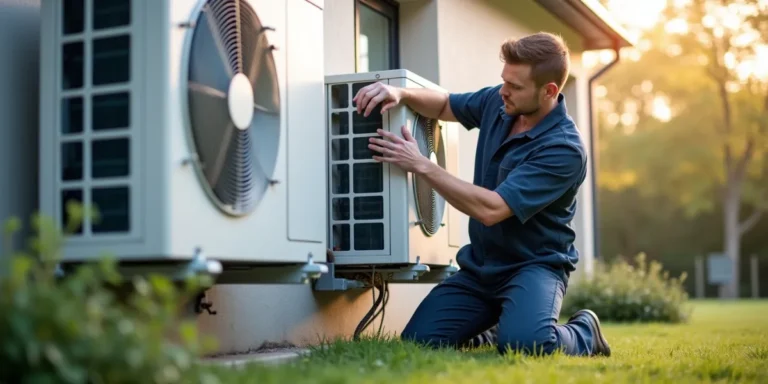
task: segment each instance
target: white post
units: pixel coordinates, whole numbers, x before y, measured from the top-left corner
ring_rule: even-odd
[[[759,288],[758,263],[758,259],[756,255],[751,256],[750,264],[751,286],[752,296],[755,300],[759,298]]]

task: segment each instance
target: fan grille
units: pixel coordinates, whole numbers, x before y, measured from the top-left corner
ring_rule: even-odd
[[[413,181],[417,214],[420,225],[425,234],[429,236],[434,235],[442,225],[443,214],[445,209],[445,200],[421,177],[414,174]],[[417,142],[419,149],[422,154],[438,164],[442,168],[446,167],[444,143],[442,139],[441,128],[436,119],[430,119],[417,115],[414,122],[413,136]]]
[[[276,162],[280,135],[280,107],[278,81],[272,52],[274,47],[268,42],[266,32],[272,28],[263,26],[254,11],[245,0],[209,0],[203,6],[194,28],[189,55],[188,90],[188,107],[191,142],[195,145],[197,169],[208,195],[221,210],[231,215],[245,215],[254,209],[270,185]]]

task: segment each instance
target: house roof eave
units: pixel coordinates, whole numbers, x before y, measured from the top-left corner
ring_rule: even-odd
[[[584,50],[618,49],[636,45],[636,41],[610,14],[607,9],[600,4],[598,0],[533,0],[538,4],[568,25],[584,38]]]

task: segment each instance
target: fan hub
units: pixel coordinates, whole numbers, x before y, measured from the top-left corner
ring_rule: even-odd
[[[229,111],[232,121],[237,129],[244,130],[250,127],[254,112],[254,92],[249,80],[243,73],[237,73],[230,82],[227,96]]]

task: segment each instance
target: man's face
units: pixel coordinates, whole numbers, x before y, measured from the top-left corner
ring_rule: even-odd
[[[553,83],[546,84],[541,87],[537,87],[534,81],[531,77],[531,67],[528,65],[505,64],[501,76],[504,83],[499,92],[504,102],[505,112],[510,115],[530,115],[536,113],[545,100],[552,97],[553,87],[555,88],[554,95],[557,95],[556,87]]]

